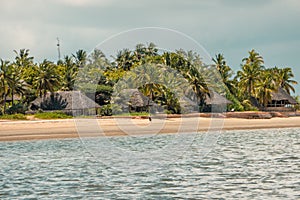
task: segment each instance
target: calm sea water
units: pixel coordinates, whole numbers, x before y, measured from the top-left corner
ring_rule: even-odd
[[[271,129],[269,130],[234,131],[223,132],[218,138],[217,143],[212,140],[210,144],[204,144],[203,134],[191,134],[127,137],[97,138],[81,140],[77,139],[16,142],[0,142],[0,199],[177,199],[300,199],[300,129]]]

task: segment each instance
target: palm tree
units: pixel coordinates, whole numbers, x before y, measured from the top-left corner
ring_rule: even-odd
[[[165,61],[165,64],[176,70],[187,80],[191,87],[200,106],[201,107],[204,105],[206,96],[209,95],[209,87],[207,82],[205,78],[204,67],[199,55],[195,54],[191,52],[186,52],[182,50],[179,50],[175,52],[177,53],[165,53],[162,55]]]
[[[15,60],[16,65],[21,67],[24,68],[25,68],[33,64],[33,61],[34,57],[28,55],[30,54],[29,49],[21,49],[18,53],[15,49],[14,51],[16,55]]]
[[[272,100],[272,92],[276,91],[279,88],[277,88],[274,80],[274,76],[272,72],[272,70],[264,70],[260,76],[260,78],[256,84],[255,86],[256,94],[256,98],[258,99],[259,103],[265,107],[266,107],[268,103]]]
[[[134,54],[136,58],[138,61],[144,58],[146,54],[146,48],[144,44],[140,43],[138,44],[137,44],[135,49]]]
[[[9,88],[9,92],[11,96],[12,100],[12,107],[14,104],[14,96],[15,94],[20,95],[22,96],[26,91],[28,88],[28,84],[22,79],[21,74],[19,70],[19,67],[14,64],[13,64],[9,66],[11,66],[10,75],[9,73],[10,79],[10,80],[8,83]]]
[[[78,50],[75,54],[74,56],[74,54],[72,55],[75,59],[77,67],[79,68],[83,68],[87,62],[87,58],[88,59],[86,51],[79,49],[81,50]]]
[[[249,57],[243,59],[244,64],[242,66],[242,70],[237,72],[237,78],[239,82],[238,85],[241,90],[242,93],[247,95],[245,96],[249,98],[255,96],[255,90],[254,86],[257,81],[259,81],[260,77],[259,76],[261,72],[264,68],[262,64],[264,63],[263,59],[258,53],[253,50],[252,50],[250,51],[249,52]]]
[[[10,63],[9,61],[5,61],[1,59],[0,62],[0,94],[3,100],[3,113],[5,113],[6,107],[6,103],[7,97],[9,93],[9,86],[11,82],[10,76],[9,76],[11,68]]]
[[[297,81],[291,79],[294,78],[294,75],[291,68],[289,67],[286,68],[280,69],[277,68],[277,81],[276,81],[279,87],[280,86],[282,88],[289,94],[291,93],[291,91],[295,92],[295,90],[293,86],[297,84]]]
[[[105,70],[109,69],[111,64],[102,51],[98,49],[94,49],[94,50],[88,58],[89,58],[89,64],[95,66],[95,67],[100,69],[104,71]]]
[[[60,84],[60,80],[58,74],[55,69],[55,65],[51,62],[47,60],[45,60],[37,66],[38,75],[34,80],[34,87],[36,90],[38,96],[41,97],[45,96],[47,92],[47,91],[54,92],[55,88],[57,88]]]
[[[156,66],[150,65],[145,64],[133,69],[133,80],[132,78],[133,84],[131,85],[135,87],[142,86],[138,89],[140,89],[144,95],[149,97],[152,100],[154,100],[156,96],[155,97],[155,93],[159,93],[160,89],[161,81],[161,77],[160,70]]]
[[[148,43],[150,44],[146,47],[145,52],[147,56],[154,56],[158,55],[158,51],[157,47],[154,43],[150,42],[152,43]]]
[[[34,67],[34,57],[29,55],[29,49],[21,49],[18,53],[15,49],[14,51],[16,55],[14,63],[15,65],[16,70],[20,72],[21,79],[25,81],[30,85],[31,85],[33,81],[33,77],[35,76]]]
[[[249,53],[249,56],[247,58],[243,58],[242,61],[246,63],[245,64],[258,66],[258,67],[263,65],[264,63],[263,57],[258,54],[260,53],[258,53],[253,49],[247,53]]]
[[[215,56],[216,57],[212,59],[213,61],[216,65],[216,67],[220,74],[223,82],[232,93],[233,84],[231,80],[229,79],[231,78],[233,73],[232,69],[228,66],[224,57],[223,54],[218,54]]]
[[[75,61],[74,63],[73,57],[67,56],[65,56],[63,61],[61,65],[62,68],[61,72],[62,76],[62,89],[68,91],[73,90],[74,85],[78,72],[78,66],[77,68]]]
[[[133,57],[133,53],[128,49],[124,49],[119,51],[118,51],[117,55],[115,59],[116,65],[117,63],[117,68],[122,69],[126,71],[129,71],[133,65],[134,60]]]

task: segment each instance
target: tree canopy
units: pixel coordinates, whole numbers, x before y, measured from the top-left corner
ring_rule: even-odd
[[[67,55],[56,63],[46,59],[39,63],[35,62],[28,48],[15,51],[16,57],[11,61],[0,59],[0,93],[1,113],[5,113],[7,109],[18,104],[26,105],[36,97],[42,97],[49,92],[61,91],[82,90],[99,104],[107,108],[111,103],[111,97],[116,83],[129,73],[137,73],[131,77],[136,79],[135,81],[144,82],[137,89],[151,100],[162,106],[170,113],[181,113],[180,102],[176,88],[181,88],[186,82],[188,86],[185,92],[191,92],[195,94],[193,98],[197,102],[200,112],[205,104],[205,99],[210,95],[212,88],[226,97],[234,103],[227,109],[244,110],[255,109],[255,105],[251,103],[251,99],[256,99],[261,106],[265,106],[271,101],[272,93],[281,88],[289,94],[295,91],[294,85],[298,83],[293,79],[294,75],[290,67],[265,67],[263,57],[253,49],[248,52],[248,56],[242,59],[241,68],[235,73],[227,63],[224,55],[220,53],[211,59],[214,65],[206,65],[196,52],[179,49],[173,52],[169,51],[160,52],[155,43],[137,44],[134,50],[120,49],[110,61],[101,50],[96,49],[89,55],[83,50],[79,50],[71,55]],[[224,86],[224,91],[218,91],[218,87],[213,88],[212,85],[216,84],[218,77]],[[179,81],[178,76],[183,77],[185,83]],[[171,73],[165,66],[176,71]],[[160,78],[161,82],[154,81]],[[170,89],[170,85],[175,86]]]

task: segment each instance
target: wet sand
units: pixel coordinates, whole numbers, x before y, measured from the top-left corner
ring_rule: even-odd
[[[122,119],[118,118],[114,119],[77,119],[55,120],[20,121],[0,121],[0,141],[32,140],[43,139],[55,139],[72,138],[85,137],[104,136],[137,135],[152,134],[175,133],[186,133],[212,131],[233,130],[254,129],[277,128],[285,128],[300,127],[300,117],[279,118],[263,119],[250,119],[228,118],[215,118],[193,117],[187,118],[152,119],[151,123],[148,119]]]

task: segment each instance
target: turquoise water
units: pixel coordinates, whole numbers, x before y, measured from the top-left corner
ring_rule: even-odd
[[[300,199],[300,129],[271,129],[269,130],[235,131],[223,132],[215,144],[208,144],[209,151],[204,152],[203,134],[192,134],[128,137],[118,137],[86,139],[82,141],[78,139],[13,142],[0,142],[0,199],[177,199]]]

